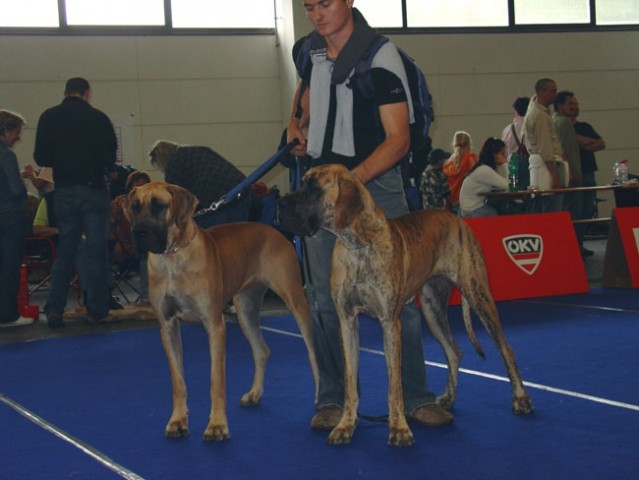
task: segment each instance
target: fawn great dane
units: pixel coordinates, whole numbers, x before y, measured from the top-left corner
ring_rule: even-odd
[[[230,437],[226,412],[226,326],[222,310],[232,297],[240,326],[251,347],[255,368],[252,388],[239,400],[242,407],[259,404],[263,393],[264,379],[269,350],[260,331],[260,309],[265,292],[270,288],[284,301],[296,320],[306,345],[317,392],[318,374],[313,345],[309,307],[304,294],[299,266],[293,246],[280,232],[264,224],[247,222],[216,226],[205,230],[199,227],[192,218],[197,202],[196,197],[181,187],[161,182],[153,182],[134,189],[129,195],[128,213],[136,246],[139,252],[148,252],[149,298],[158,316],[162,343],[168,360],[173,390],[173,411],[165,431],[168,437],[188,436],[187,392],[184,375],[180,321],[202,323],[208,335],[211,360],[211,411],[204,435],[205,440],[222,441]]]

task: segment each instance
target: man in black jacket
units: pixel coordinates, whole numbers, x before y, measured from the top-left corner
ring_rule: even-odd
[[[34,158],[38,165],[52,167],[55,186],[55,212],[60,233],[56,260],[53,267],[51,288],[44,309],[50,327],[62,326],[62,318],[67,299],[68,289],[80,244],[84,241],[86,265],[83,269],[87,273],[81,279],[87,293],[88,322],[101,323],[112,320],[108,315],[109,302],[108,289],[108,261],[106,245],[109,231],[110,207],[110,197],[105,178],[106,169],[112,168],[116,158],[117,142],[113,125],[106,115],[90,105],[91,92],[89,82],[82,78],[72,78],[67,81],[62,103],[45,111],[40,118],[37,127]]]

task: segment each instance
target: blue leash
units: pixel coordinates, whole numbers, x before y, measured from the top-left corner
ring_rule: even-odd
[[[211,205],[194,213],[193,217],[201,216],[207,213],[215,211],[222,206],[239,198],[240,194],[263,176],[277,164],[283,156],[289,154],[290,150],[296,146],[298,142],[294,140],[283,147],[279,150],[271,157],[254,171],[245,179],[225,194],[218,200],[211,203]]]

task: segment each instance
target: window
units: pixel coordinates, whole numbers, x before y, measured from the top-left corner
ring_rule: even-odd
[[[406,0],[408,23],[407,27],[505,27],[509,25],[508,14],[508,2],[504,0],[485,0],[481,1],[473,0]]]
[[[272,0],[243,0],[239,2],[230,2],[226,0],[171,0],[172,18],[173,27],[178,28],[274,28],[275,19],[274,4]]]
[[[67,24],[72,25],[119,26],[126,25],[165,25],[163,0],[94,0],[90,1],[84,0],[66,0],[66,10]]]
[[[597,25],[622,25],[639,24],[639,2],[636,0],[597,0],[596,7]]]
[[[49,34],[56,30],[60,33],[91,32],[91,26],[98,32],[114,31],[119,34],[126,28],[131,31],[152,34],[191,33],[195,30],[252,30],[256,33],[270,33],[275,31],[276,7],[283,0],[243,0],[239,1],[219,0],[0,0],[0,28],[4,34],[20,29]],[[535,31],[550,27],[556,30],[595,29],[599,27],[612,27],[636,30],[639,26],[639,0],[358,0],[355,4],[373,27],[392,32],[431,29],[473,30],[491,28],[515,31]],[[113,31],[103,27],[116,27]],[[57,9],[64,9],[61,15]]]
[[[57,0],[0,0],[0,27],[59,27],[58,3]]]
[[[581,23],[586,24],[590,23],[590,0],[514,0],[515,24],[519,25],[526,24],[577,24]]]
[[[360,10],[370,25],[376,28],[402,28],[403,24],[402,13],[402,0],[357,0],[354,6]]]

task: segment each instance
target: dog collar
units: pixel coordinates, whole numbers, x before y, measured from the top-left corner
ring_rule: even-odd
[[[175,245],[171,247],[169,247],[161,254],[173,254],[184,248],[186,248],[195,237],[198,229],[194,229],[193,235],[191,237],[185,244],[181,246],[179,245]]]

